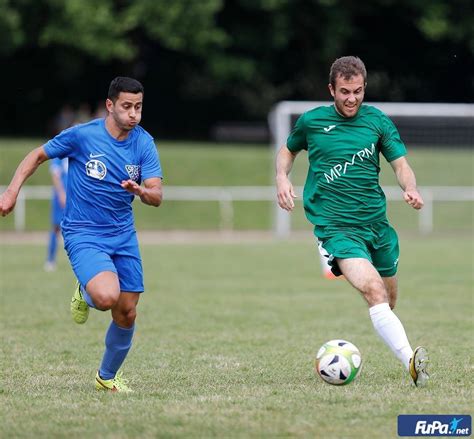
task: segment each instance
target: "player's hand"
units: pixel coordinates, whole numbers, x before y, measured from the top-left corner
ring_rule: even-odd
[[[294,188],[287,176],[277,177],[277,197],[279,206],[283,209],[288,211],[292,211],[295,205],[293,200],[297,198],[297,196],[294,192]]]
[[[13,194],[7,189],[4,193],[0,195],[0,213],[2,217],[4,217],[10,213],[14,209],[16,202],[17,196]]]
[[[417,189],[407,189],[403,194],[404,200],[412,207],[417,210],[421,209],[424,205],[424,202],[420,194]]]
[[[143,193],[143,189],[139,184],[134,181],[130,179],[129,180],[125,180],[121,182],[122,189],[123,188],[134,195],[141,196]]]

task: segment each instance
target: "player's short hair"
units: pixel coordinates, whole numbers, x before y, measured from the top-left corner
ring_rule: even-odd
[[[329,77],[329,82],[335,88],[336,80],[341,75],[345,80],[349,80],[353,76],[361,74],[363,78],[365,84],[367,80],[367,72],[364,64],[362,60],[355,56],[345,56],[335,60],[331,67]]]
[[[116,77],[111,81],[108,92],[108,99],[115,103],[121,92],[134,93],[132,94],[144,93],[144,88],[142,84],[138,80],[128,77]]]

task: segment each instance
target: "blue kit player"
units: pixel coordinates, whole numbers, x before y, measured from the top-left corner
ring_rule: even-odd
[[[40,164],[49,159],[68,157],[69,167],[66,204],[62,227],[65,248],[78,282],[71,303],[71,313],[75,322],[81,324],[87,320],[90,307],[103,311],[111,310],[112,320],[105,336],[105,351],[96,376],[95,385],[98,390],[121,392],[132,391],[118,372],[131,347],[139,298],[144,289],[142,267],[132,211],[132,202],[137,195],[143,203],[153,206],[160,206],[162,199],[162,175],[160,162],[154,140],[139,124],[141,119],[144,89],[140,82],[131,78],[117,77],[111,82],[106,103],[107,114],[105,119],[98,119],[66,129],[44,145],[30,152],[19,165],[8,188],[0,197],[0,212],[3,217],[13,210],[21,187],[28,177],[33,174]]]
[[[68,162],[67,158],[62,159],[56,158],[51,161],[50,168],[50,172],[53,184],[53,192],[51,202],[51,226],[48,243],[47,256],[44,266],[45,271],[49,272],[56,270],[57,241],[60,230],[60,226],[64,211],[66,200],[67,174],[68,172]]]

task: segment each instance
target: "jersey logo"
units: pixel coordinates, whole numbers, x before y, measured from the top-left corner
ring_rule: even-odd
[[[90,159],[92,159],[104,156],[106,155],[102,153],[98,154],[94,154],[90,153],[89,155]]]
[[[358,165],[366,160],[370,160],[373,155],[376,154],[375,145],[376,144],[372,143],[370,148],[365,148],[359,151],[355,154],[353,154],[351,161],[346,161],[342,163],[339,163],[332,167],[329,174],[325,172],[323,173],[327,183],[332,183],[336,179],[346,174],[347,171],[351,169],[351,167]]]
[[[126,170],[131,180],[136,181],[138,181],[140,176],[140,166],[138,165],[125,165]]]
[[[329,132],[335,128],[337,126],[335,125],[331,125],[327,127],[325,127],[323,128],[325,132]]]
[[[86,168],[86,172],[89,177],[100,180],[104,179],[107,173],[107,169],[104,163],[98,160],[93,159],[87,162],[85,166]]]

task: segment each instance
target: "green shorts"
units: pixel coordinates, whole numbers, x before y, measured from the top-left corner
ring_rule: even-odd
[[[397,234],[387,221],[382,221],[374,224],[359,226],[315,226],[314,233],[318,241],[319,250],[322,255],[328,258],[328,262],[331,267],[331,271],[337,276],[342,274],[335,259],[362,258],[368,259],[374,266],[382,277],[387,277],[394,276],[397,271],[399,256],[399,247]]]

